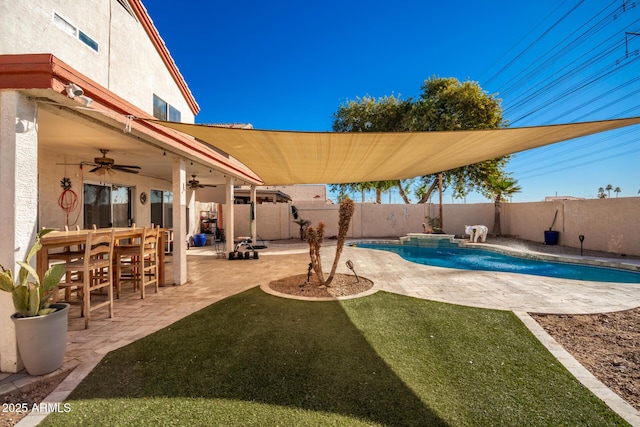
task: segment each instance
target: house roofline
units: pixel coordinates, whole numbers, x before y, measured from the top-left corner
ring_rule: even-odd
[[[162,59],[186,100],[193,114],[197,115],[200,110],[200,108],[168,50],[164,42],[149,15],[146,9],[140,0],[129,0],[130,5],[149,37],[154,46]]]
[[[129,123],[132,128],[194,159],[213,164],[224,172],[234,175],[255,185],[262,185],[262,180],[247,168],[232,163],[224,156],[196,140],[181,133],[146,120],[129,121],[128,117],[144,119],[155,119],[155,118],[76,70],[51,54],[20,54],[16,55],[0,55],[0,89],[18,90],[41,89],[49,89],[65,96],[67,83],[74,83],[81,87],[86,95],[93,99],[92,110],[109,114],[112,118],[125,124]]]

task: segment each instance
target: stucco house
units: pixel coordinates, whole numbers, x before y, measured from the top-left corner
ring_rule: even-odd
[[[199,225],[195,218],[195,191],[189,188],[188,182],[193,174],[203,183],[224,188],[225,215],[227,236],[233,236],[233,188],[239,185],[248,185],[253,189],[262,182],[257,176],[240,163],[183,134],[137,118],[151,118],[192,123],[200,108],[140,0],[90,0],[80,3],[70,0],[43,0],[37,2],[18,0],[14,2],[0,2],[0,212],[0,264],[14,267],[34,240],[36,231],[42,227],[60,228],[78,223],[82,228],[154,224],[173,229],[173,283],[181,284],[187,281],[186,240],[174,236],[187,236]],[[19,367],[13,325],[3,320],[0,324],[0,371],[15,372]],[[7,319],[13,312],[11,296],[3,292],[0,296],[0,318]]]

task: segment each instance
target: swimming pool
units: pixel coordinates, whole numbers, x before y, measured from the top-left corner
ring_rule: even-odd
[[[507,272],[577,280],[626,283],[640,283],[640,272],[636,272],[610,268],[599,267],[581,264],[574,264],[531,259],[506,255],[488,250],[465,248],[451,248],[423,247],[408,245],[368,243],[357,243],[358,247],[382,250],[396,253],[406,260],[416,263],[440,267],[468,270]]]

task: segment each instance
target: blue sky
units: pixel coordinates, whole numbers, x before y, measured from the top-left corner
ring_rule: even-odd
[[[250,123],[257,129],[331,131],[332,116],[341,104],[361,96],[399,96],[405,99],[418,96],[424,79],[434,76],[477,81],[488,92],[501,97],[506,120],[516,127],[636,116],[640,115],[640,36],[626,33],[640,33],[640,6],[633,1],[541,0],[534,2],[493,1],[483,2],[461,0],[454,3],[415,1],[384,1],[262,2],[239,0],[232,2],[146,0],[144,4],[201,108],[197,123]],[[507,168],[524,189],[512,201],[537,201],[556,194],[595,198],[599,187],[620,187],[619,197],[637,197],[640,189],[640,126],[537,149],[515,156]],[[469,195],[466,203],[488,201],[479,195]],[[394,193],[384,196],[384,202],[401,200]],[[463,203],[446,194],[445,202]]]

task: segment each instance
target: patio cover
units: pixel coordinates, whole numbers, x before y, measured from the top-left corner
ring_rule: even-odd
[[[229,154],[246,165],[263,180],[265,185],[328,184],[404,179],[439,172],[522,151],[584,136],[640,123],[640,117],[578,123],[518,128],[507,128],[491,130],[470,130],[396,133],[368,133],[300,132],[226,128],[214,125],[192,124],[158,121],[154,122],[190,135]]]

